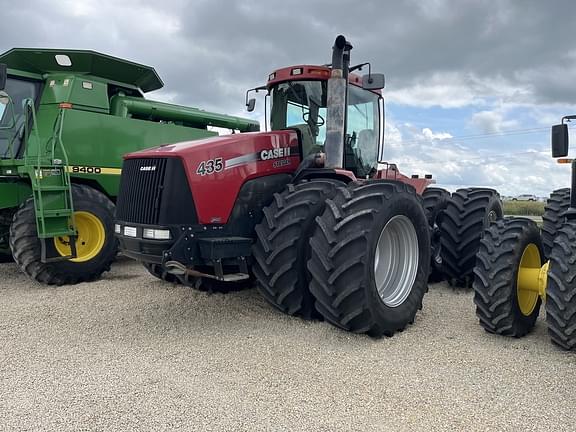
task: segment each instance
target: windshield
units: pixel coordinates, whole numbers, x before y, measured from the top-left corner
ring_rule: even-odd
[[[289,81],[277,85],[271,90],[272,100],[270,125],[273,131],[289,128],[298,130],[301,138],[304,156],[314,153],[323,152],[326,133],[326,107],[327,81]],[[375,173],[377,165],[380,131],[379,95],[350,84],[348,94],[348,106],[347,141],[345,147],[345,168],[354,172],[357,177],[371,176]]]
[[[13,155],[17,155],[21,142],[21,134],[24,124],[24,112],[23,103],[24,99],[29,98],[36,100],[39,91],[40,83],[23,79],[7,78],[6,85],[4,91],[10,98],[0,98],[0,138],[0,158],[8,158]]]

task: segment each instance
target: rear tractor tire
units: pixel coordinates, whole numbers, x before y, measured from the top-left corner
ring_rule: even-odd
[[[475,277],[473,285],[476,311],[480,324],[487,332],[512,337],[522,337],[533,329],[540,310],[541,300],[538,290],[538,282],[539,272],[544,262],[542,243],[538,227],[533,221],[522,218],[507,218],[496,222],[488,229],[480,242],[476,266],[474,270]]]
[[[425,212],[413,187],[397,182],[372,180],[352,183],[346,188],[339,188],[333,199],[328,199],[323,214],[316,218],[316,228],[310,242],[312,254],[307,266],[313,278],[310,289],[316,300],[316,307],[326,320],[340,328],[357,333],[365,333],[374,337],[391,336],[413,322],[426,292],[430,261],[430,238]]]
[[[547,201],[543,217],[542,234],[542,239],[544,250],[545,257],[550,257],[556,235],[559,230],[563,225],[565,220],[564,215],[570,206],[570,188],[564,188],[553,191]]]
[[[503,209],[499,194],[494,189],[480,188],[466,188],[460,189],[453,193],[444,212],[440,226],[441,257],[443,271],[451,285],[463,287],[468,287],[472,285],[473,275],[473,270],[476,260],[476,256],[484,230],[497,220],[503,218]]]
[[[548,284],[546,290],[546,318],[549,336],[554,343],[566,350],[576,350],[576,221],[567,221],[558,232],[551,252],[548,276]]]
[[[442,270],[442,258],[441,253],[440,230],[439,226],[450,197],[450,192],[441,188],[430,187],[425,189],[422,195],[424,207],[430,229],[431,243],[431,258],[429,282],[434,283],[444,280],[444,276]]]
[[[259,292],[269,303],[284,313],[309,319],[320,317],[317,313],[314,304],[315,300],[309,289],[311,278],[307,268],[307,262],[310,256],[309,240],[315,228],[315,218],[324,211],[326,199],[333,197],[336,193],[338,187],[345,187],[345,183],[335,180],[324,179],[304,182],[296,184],[289,184],[282,193],[276,193],[271,204],[263,209],[264,217],[261,223],[256,226],[256,241],[253,247],[253,271],[256,277]]]
[[[102,273],[109,270],[117,252],[117,242],[114,236],[114,205],[104,194],[88,186],[75,184],[71,187],[75,212],[74,216],[78,233],[76,243],[77,257],[69,260],[46,263],[41,262],[41,243],[37,235],[35,212],[33,199],[29,198],[19,209],[15,215],[10,230],[10,247],[16,262],[25,273],[39,282],[50,285],[62,285],[97,280]],[[70,246],[68,237],[60,237],[46,240],[47,256],[65,256],[70,253]]]

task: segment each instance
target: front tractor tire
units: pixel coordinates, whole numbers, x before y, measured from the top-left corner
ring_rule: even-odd
[[[570,188],[563,188],[553,191],[547,201],[543,217],[542,234],[542,238],[545,256],[549,257],[553,247],[554,240],[559,229],[563,226],[565,218],[564,215],[570,206]]]
[[[476,256],[484,231],[490,224],[503,217],[503,209],[499,194],[495,190],[486,188],[465,188],[455,191],[449,200],[440,225],[441,256],[443,272],[450,284],[463,287],[471,286],[473,278],[473,270],[476,260]]]
[[[25,273],[39,282],[50,285],[62,285],[97,280],[102,273],[109,270],[117,252],[117,242],[114,236],[114,205],[104,194],[88,186],[75,184],[72,188],[72,196],[75,210],[74,217],[78,233],[76,243],[77,257],[68,260],[45,263],[41,262],[41,245],[37,232],[34,203],[32,198],[28,199],[19,209],[14,216],[10,231],[10,247],[15,261]],[[47,256],[67,256],[70,252],[70,246],[68,237],[59,237],[52,239],[45,239]]]
[[[541,305],[541,300],[538,290],[538,279],[544,260],[542,243],[538,227],[533,221],[522,218],[507,218],[496,222],[486,231],[477,254],[477,262],[474,271],[475,276],[473,285],[476,311],[480,324],[487,332],[512,337],[521,337],[533,330]]]
[[[546,293],[546,318],[549,336],[554,343],[566,350],[576,350],[576,221],[567,221],[558,232],[551,252]]]
[[[365,333],[374,337],[391,336],[414,321],[415,315],[422,306],[423,297],[426,291],[430,260],[430,238],[425,212],[413,187],[401,183],[375,180],[350,184],[347,188],[339,188],[333,199],[328,199],[323,214],[316,218],[316,229],[310,241],[312,255],[307,266],[313,278],[310,289],[316,300],[316,307],[326,320],[340,328],[357,333]]]
[[[310,319],[318,316],[314,306],[315,300],[308,288],[311,278],[306,266],[310,255],[309,239],[314,230],[315,224],[314,219],[323,212],[326,199],[333,197],[336,193],[338,187],[345,186],[343,182],[327,179],[309,181],[296,184],[289,184],[283,192],[275,194],[273,202],[262,210],[264,215],[262,222],[256,226],[256,241],[253,247],[254,264],[252,268],[256,278],[259,292],[269,303],[284,313]]]

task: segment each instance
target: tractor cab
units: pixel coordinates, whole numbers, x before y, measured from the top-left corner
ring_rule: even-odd
[[[271,130],[295,129],[298,133],[301,143],[303,157],[316,153],[325,153],[325,146],[327,126],[328,82],[331,70],[327,67],[302,65],[278,70],[270,74],[267,86],[271,98],[270,117]],[[381,144],[382,114],[382,98],[379,91],[362,89],[360,76],[350,74],[346,113],[346,125],[343,168],[354,173],[357,178],[373,177],[376,172]]]

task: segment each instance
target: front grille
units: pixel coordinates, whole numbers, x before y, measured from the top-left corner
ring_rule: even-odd
[[[124,160],[116,209],[116,218],[120,221],[148,225],[195,224],[197,220],[195,208],[182,161],[178,158],[143,158]]]
[[[160,198],[163,190],[167,159],[165,158],[157,159],[129,159],[124,161],[122,171],[119,194],[117,202],[116,213],[118,219],[125,221],[154,225],[158,224],[158,220],[160,211]]]

